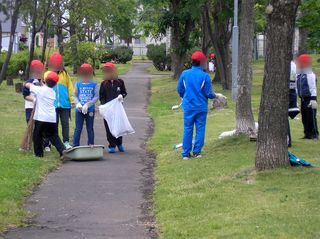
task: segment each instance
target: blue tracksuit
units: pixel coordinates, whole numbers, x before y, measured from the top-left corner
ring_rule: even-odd
[[[202,67],[193,66],[191,69],[186,70],[182,73],[178,82],[177,91],[183,100],[182,106],[184,111],[184,126],[183,147],[182,156],[185,157],[189,156],[192,149],[193,130],[195,125],[196,131],[195,144],[193,149],[193,153],[196,154],[201,153],[202,148],[204,144],[205,132],[206,121],[208,109],[208,99],[212,99],[215,98],[215,94],[212,90],[212,86],[211,81],[209,74],[203,71]]]

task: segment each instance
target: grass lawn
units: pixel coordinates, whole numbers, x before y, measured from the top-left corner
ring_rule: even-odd
[[[0,226],[0,232],[12,227],[23,225],[25,219],[28,215],[23,206],[26,197],[31,194],[33,187],[42,181],[43,177],[49,172],[55,169],[59,164],[59,156],[55,149],[52,153],[47,153],[43,159],[39,159],[33,156],[33,152],[27,153],[23,153],[18,151],[20,143],[26,128],[24,109],[24,101],[22,95],[15,93],[14,86],[7,86],[5,81],[0,86],[0,104],[1,102],[0,113],[1,117],[0,126],[1,137],[0,144]],[[131,68],[132,64],[117,64],[119,74],[125,74]],[[96,80],[100,83],[102,75],[101,71],[97,71]],[[74,118],[73,116],[70,132],[72,136],[73,132]]]
[[[235,125],[235,106],[233,102],[229,102],[229,108],[221,111],[209,111],[208,118],[206,144],[203,154],[204,158],[188,161],[181,161],[180,150],[174,151],[171,146],[181,141],[182,133],[182,111],[171,111],[171,105],[179,103],[179,99],[175,91],[176,82],[166,77],[152,79],[152,95],[149,109],[155,124],[155,132],[148,145],[157,154],[157,166],[155,170],[156,185],[154,194],[155,212],[160,233],[160,237],[164,239],[240,238],[320,238],[320,171],[315,168],[286,168],[264,172],[256,172],[254,168],[255,152],[255,143],[251,142],[245,137],[234,137],[218,140],[218,136],[221,132],[234,129]],[[293,141],[293,147],[291,151],[311,162],[316,166],[320,166],[320,142],[306,141],[300,139],[303,135],[302,125],[300,115],[298,119],[290,121],[292,129]],[[256,62],[254,68],[253,105],[256,121],[258,112],[263,73],[263,62]],[[316,74],[320,77],[320,64],[316,64]],[[216,91],[221,93],[220,85],[213,85]],[[230,92],[221,92],[226,94],[230,100]]]

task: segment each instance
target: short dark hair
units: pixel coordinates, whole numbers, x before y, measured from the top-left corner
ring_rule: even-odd
[[[201,64],[201,62],[196,60],[193,60],[192,62],[192,66],[200,66]]]
[[[49,80],[50,81],[46,81],[46,85],[50,88],[54,88],[52,87],[56,86],[56,82]]]

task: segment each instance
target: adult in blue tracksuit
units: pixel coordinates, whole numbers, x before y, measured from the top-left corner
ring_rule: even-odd
[[[211,80],[209,74],[203,71],[203,67],[206,62],[206,57],[201,51],[197,51],[192,54],[192,68],[184,71],[181,75],[177,87],[177,91],[183,100],[182,106],[184,111],[184,126],[183,145],[182,156],[184,160],[190,159],[192,150],[195,157],[201,157],[201,151],[204,144],[206,121],[208,109],[208,99],[214,99],[216,96],[212,89]],[[196,133],[194,147],[192,147],[194,125],[196,129]]]

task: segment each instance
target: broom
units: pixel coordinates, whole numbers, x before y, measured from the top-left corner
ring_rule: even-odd
[[[34,126],[34,122],[33,118],[35,110],[35,104],[31,114],[30,119],[28,123],[27,128],[24,134],[22,141],[20,145],[20,151],[30,151],[32,147],[32,138]]]

